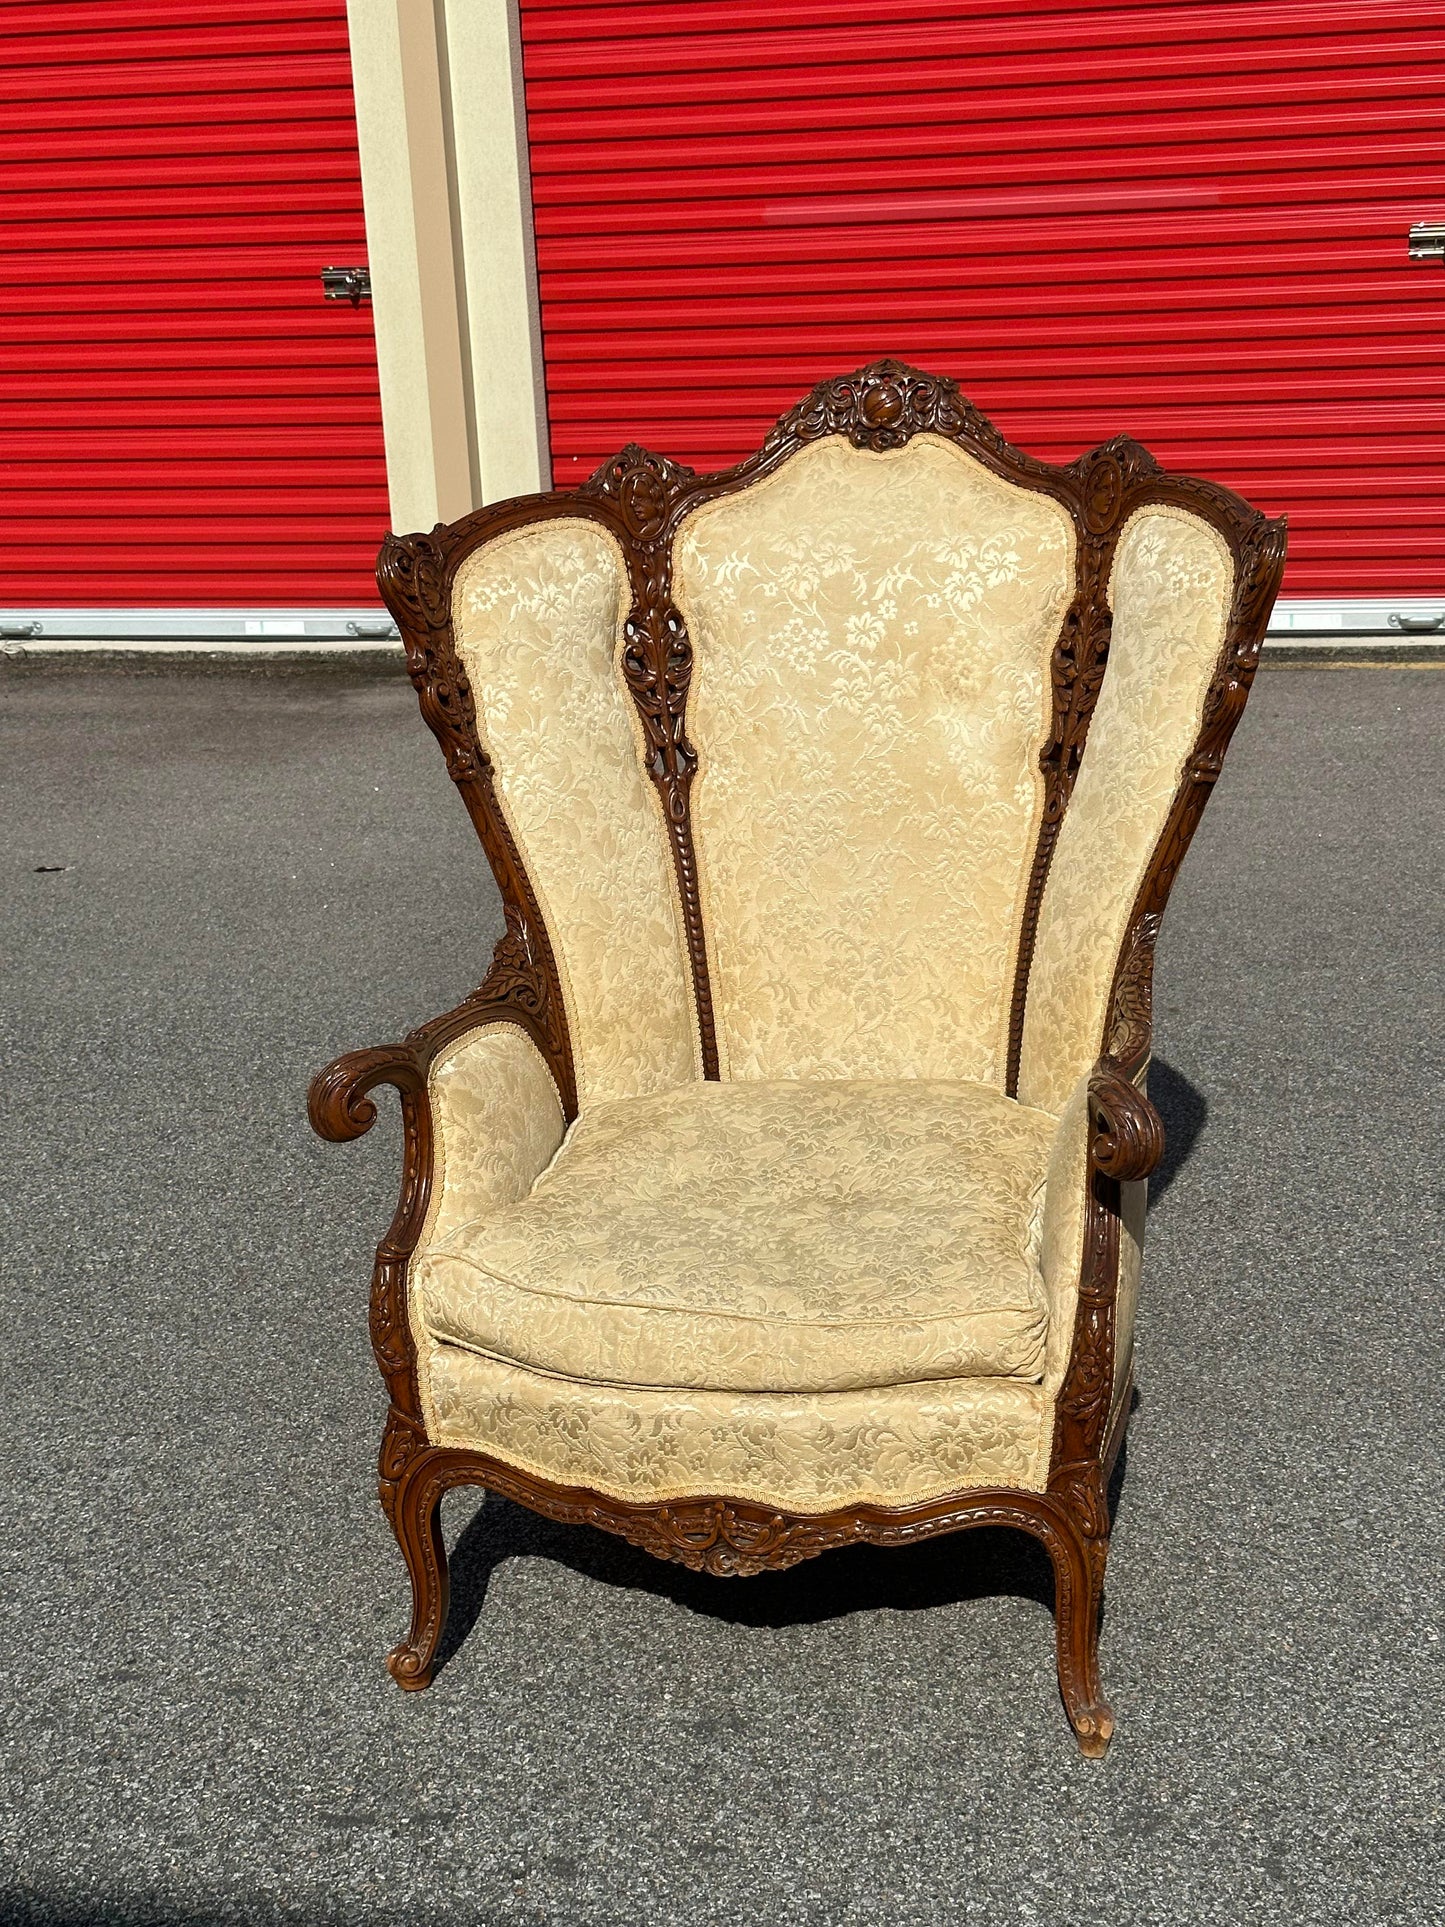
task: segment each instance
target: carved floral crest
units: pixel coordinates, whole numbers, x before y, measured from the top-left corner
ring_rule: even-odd
[[[846,434],[853,446],[878,451],[902,447],[913,435],[928,432],[954,436],[964,433],[1004,446],[1002,438],[947,377],[929,375],[893,359],[882,359],[848,375],[821,382],[777,424],[764,441],[764,457],[791,442],[810,442],[829,435]]]

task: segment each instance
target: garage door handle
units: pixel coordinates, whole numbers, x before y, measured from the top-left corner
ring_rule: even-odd
[[[1403,615],[1393,612],[1389,617],[1389,626],[1403,632],[1414,633],[1429,633],[1438,632],[1445,628],[1445,614],[1433,616],[1413,615]]]
[[[368,267],[325,267],[320,272],[324,295],[327,300],[349,300],[355,308],[363,299],[371,301],[371,287]]]
[[[1409,232],[1409,259],[1418,262],[1440,262],[1445,265],[1445,222],[1419,222],[1413,224]]]

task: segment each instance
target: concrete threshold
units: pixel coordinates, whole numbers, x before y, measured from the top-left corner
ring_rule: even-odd
[[[204,641],[87,639],[61,638],[46,640],[6,641],[0,648],[0,666],[17,671],[85,671],[110,668],[134,671],[209,670],[261,674],[306,671],[388,676],[406,675],[405,653],[399,640],[293,639],[282,642],[221,639]]]

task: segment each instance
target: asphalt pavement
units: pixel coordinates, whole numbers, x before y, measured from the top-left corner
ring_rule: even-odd
[[[590,1530],[555,1527],[498,1500],[450,1499],[455,1625],[433,1690],[404,1697],[381,1664],[407,1620],[405,1574],[373,1496],[382,1399],[364,1325],[370,1251],[396,1200],[399,1131],[391,1113],[358,1145],[323,1146],[305,1125],[307,1077],[338,1050],[387,1040],[475,986],[500,923],[477,845],[404,680],[311,675],[60,673],[0,670],[0,783],[3,787],[3,1649],[9,1677],[0,1706],[0,1919],[9,1927],[170,1927],[174,1923],[451,1927],[498,1923],[1180,1927],[1274,1923],[1423,1927],[1445,1921],[1442,1582],[1441,875],[1445,673],[1425,667],[1264,672],[1173,902],[1158,962],[1156,1095],[1173,1136],[1150,1227],[1135,1412],[1117,1516],[1101,1654],[1119,1733],[1102,1764],[1079,1756],[1055,1694],[1047,1570],[1027,1539],[979,1533],[899,1552],[849,1551],[750,1582],[695,1578]]]

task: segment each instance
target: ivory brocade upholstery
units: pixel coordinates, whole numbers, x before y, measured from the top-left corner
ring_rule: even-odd
[[[526,861],[560,968],[581,1102],[667,1089],[699,1074],[696,1028],[678,904],[656,791],[642,768],[637,713],[615,664],[621,624],[629,603],[625,564],[616,540],[594,523],[564,518],[521,529],[485,546],[463,564],[454,588],[454,617],[460,649],[471,680],[483,745],[492,759],[499,801]]]
[[[432,1438],[479,1449],[524,1470],[638,1503],[717,1494],[799,1512],[822,1512],[858,1503],[908,1505],[977,1486],[1042,1489],[1048,1461],[1051,1403],[1039,1386],[1008,1379],[932,1381],[875,1392],[775,1395],[607,1386],[534,1372],[446,1344],[422,1342]]]
[[[1121,535],[1109,586],[1114,620],[1109,662],[1093,717],[1079,776],[1062,825],[1042,903],[1023,1031],[1019,1094],[1025,1103],[1060,1109],[1101,1048],[1106,1003],[1126,922],[1199,727],[1208,686],[1222,648],[1234,577],[1233,560],[1221,536],[1199,518],[1167,506],[1136,512]]]
[[[1072,519],[1053,498],[1004,482],[951,442],[920,435],[899,451],[874,455],[831,437],[802,450],[772,477],[690,516],[676,542],[673,589],[696,653],[687,717],[700,760],[692,802],[723,1077],[927,1077],[1003,1082],[1017,936],[1043,799],[1038,757],[1051,725],[1050,659],[1075,582]]]
[[[821,1392],[980,1376],[1041,1377],[1048,1309],[1036,1261],[1053,1118],[1017,1105],[986,1085],[900,1082],[697,1082],[657,1097],[615,1101],[584,1113],[524,1199],[491,1210],[430,1245],[415,1274],[418,1311],[433,1336],[534,1368],[619,1384],[748,1392]]]
[[[694,650],[686,729],[700,759],[690,798],[722,1081],[705,1081],[675,872],[619,654],[629,594],[620,546],[582,514],[538,522],[484,544],[458,570],[452,616],[502,810],[532,881],[561,977],[580,1105],[570,1128],[543,1059],[522,1028],[498,1023],[457,1040],[430,1073],[437,1160],[428,1220],[409,1269],[410,1303],[429,1433],[549,1479],[643,1502],[713,1493],[798,1511],[912,1502],[982,1485],[1042,1489],[1073,1327],[1084,1235],[1088,1083],[1126,922],[1195,737],[1234,587],[1228,548],[1199,517],[1164,506],[1137,511],[1119,540],[1109,591],[1115,617],[1108,669],[1043,899],[1026,1008],[1019,1100],[1002,1089],[1022,911],[1044,801],[1038,760],[1052,721],[1051,657],[1075,581],[1074,524],[1049,495],[1006,483],[954,443],[926,434],[881,455],[829,436],[685,519],[673,544],[673,592]],[[1118,1300],[1115,1399],[1128,1382],[1145,1187],[1127,1185]]]

